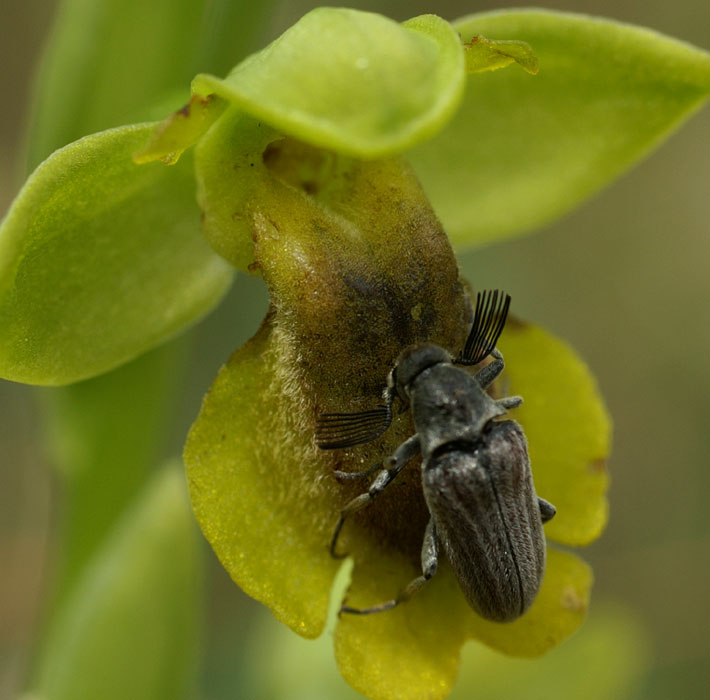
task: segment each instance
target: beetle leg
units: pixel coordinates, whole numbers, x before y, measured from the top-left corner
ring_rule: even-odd
[[[337,539],[347,516],[365,507],[390,484],[399,473],[420,451],[420,443],[419,436],[415,434],[400,445],[392,456],[385,461],[385,466],[378,474],[367,491],[361,494],[349,502],[343,509],[334,531],[330,546],[330,554],[335,558],[342,558],[346,555],[340,555],[336,553]]]
[[[433,518],[431,518],[427,526],[424,537],[421,554],[422,575],[412,580],[400,593],[396,598],[376,606],[362,609],[353,608],[343,605],[340,611],[342,613],[359,614],[364,615],[389,610],[401,603],[409,600],[436,574],[438,566],[438,555],[439,543]]]
[[[334,470],[334,474],[337,479],[341,479],[346,480],[360,478],[367,476],[378,470],[382,468],[382,463],[378,463],[361,471],[353,472],[346,472],[338,470]]]
[[[485,389],[500,375],[504,368],[504,360],[502,355],[498,349],[494,348],[490,353],[494,360],[494,361],[484,367],[475,374],[474,377],[481,388]]]
[[[544,499],[538,497],[538,500],[541,517],[541,520],[543,524],[551,520],[555,516],[556,512],[556,507]]]
[[[507,410],[518,407],[523,404],[523,398],[520,396],[510,396],[508,397],[504,397],[496,401],[497,404]]]

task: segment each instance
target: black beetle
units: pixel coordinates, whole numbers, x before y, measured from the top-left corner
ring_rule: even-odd
[[[335,557],[337,540],[346,517],[370,503],[418,453],[422,456],[422,488],[430,516],[421,551],[422,575],[412,581],[396,598],[371,608],[359,609],[343,606],[341,612],[367,614],[387,610],[410,598],[437,572],[439,545],[445,550],[464,595],[474,610],[484,618],[500,622],[513,621],[530,607],[541,585],[545,566],[545,542],[542,525],[555,515],[555,507],[536,496],[524,432],[514,420],[495,420],[522,402],[521,397],[491,398],[485,390],[504,369],[503,357],[495,347],[507,319],[510,297],[497,291],[478,293],[473,325],[463,350],[455,360],[445,349],[430,343],[406,348],[389,375],[384,395],[385,404],[369,411],[321,415],[317,421],[316,442],[321,449],[345,448],[374,440],[391,425],[393,399],[397,398],[412,409],[415,432],[385,462],[359,473],[337,472],[340,477],[353,478],[379,471],[368,490],[348,503],[342,511],[329,548]],[[494,360],[473,375],[454,365],[476,365],[491,354]]]

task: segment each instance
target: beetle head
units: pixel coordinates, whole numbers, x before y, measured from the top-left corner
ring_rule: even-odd
[[[398,395],[402,398],[408,397],[409,385],[424,370],[434,365],[444,362],[451,362],[451,356],[445,349],[433,344],[424,344],[408,348],[402,352],[398,359],[393,372],[393,383]]]

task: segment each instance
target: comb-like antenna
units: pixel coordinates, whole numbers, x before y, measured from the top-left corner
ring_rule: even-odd
[[[321,414],[316,423],[315,440],[318,447],[325,450],[350,447],[371,442],[384,433],[390,426],[393,418],[392,407],[396,392],[390,378],[387,388],[383,392],[383,397],[385,404],[373,409],[352,413],[339,413]]]
[[[322,414],[318,419],[316,425],[315,440],[318,447],[325,450],[350,447],[373,441],[385,432],[392,422],[392,412],[391,403],[369,410],[353,413],[338,413]]]
[[[504,327],[510,305],[511,297],[503,292],[486,290],[477,294],[473,324],[463,350],[455,360],[455,364],[470,365],[477,364],[487,357],[495,347]]]

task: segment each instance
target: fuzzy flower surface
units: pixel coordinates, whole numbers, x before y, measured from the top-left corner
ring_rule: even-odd
[[[332,581],[340,565],[327,550],[342,505],[364,489],[363,482],[339,483],[333,471],[358,471],[380,461],[413,432],[409,414],[398,415],[387,433],[373,443],[326,454],[314,446],[314,424],[321,413],[365,410],[378,403],[387,373],[403,348],[428,340],[457,354],[470,328],[469,286],[460,277],[452,246],[479,245],[519,233],[566,213],[644,154],[710,94],[710,56],[653,32],[592,18],[538,11],[515,11],[475,15],[450,23],[430,14],[399,24],[379,15],[342,9],[313,10],[271,45],[237,65],[226,78],[197,75],[189,103],[162,123],[121,127],[84,138],[58,151],[34,171],[0,229],[0,372],[11,380],[56,385],[78,381],[120,365],[192,323],[214,306],[229,287],[235,269],[261,275],[271,291],[271,308],[256,336],[233,354],[212,385],[186,443],[184,457],[194,512],[207,539],[235,582],[303,637],[317,637],[324,627]],[[536,327],[511,318],[499,343],[507,370],[492,392],[523,395],[526,403],[510,412],[527,434],[537,493],[557,506],[557,517],[544,527],[550,544],[543,587],[529,612],[511,624],[483,621],[467,604],[447,563],[416,597],[386,614],[340,617],[334,639],[338,666],[351,686],[373,698],[444,698],[455,680],[460,646],[471,637],[514,656],[539,656],[573,632],[585,618],[592,578],[588,565],[565,548],[588,544],[602,532],[607,516],[609,421],[588,368],[565,343]],[[419,573],[419,552],[427,518],[417,461],[375,502],[347,522],[340,545],[355,561],[347,605],[364,608],[390,599]]]

